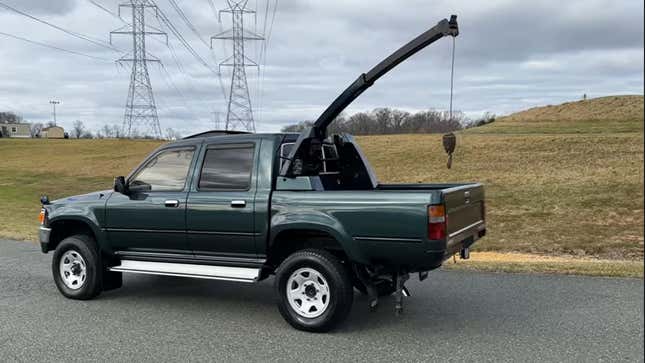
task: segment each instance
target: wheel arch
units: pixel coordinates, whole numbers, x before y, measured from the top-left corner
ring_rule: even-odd
[[[55,250],[59,243],[66,238],[75,235],[82,234],[93,238],[101,250],[104,250],[103,242],[103,234],[99,228],[91,221],[81,217],[61,217],[49,221],[48,227],[51,228],[51,232],[48,247],[49,251]]]
[[[267,261],[268,266],[275,268],[287,257],[291,254],[302,249],[313,248],[321,249],[331,252],[342,260],[361,261],[361,254],[354,244],[352,239],[344,233],[344,230],[339,230],[326,225],[307,223],[291,223],[278,226],[272,228],[272,232],[267,251],[269,257]]]

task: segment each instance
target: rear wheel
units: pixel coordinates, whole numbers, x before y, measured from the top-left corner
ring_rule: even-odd
[[[315,332],[325,332],[335,327],[347,317],[353,302],[353,291],[350,277],[345,268],[335,256],[324,250],[309,249],[295,252],[281,264],[276,273],[275,288],[278,295],[278,309],[287,322],[297,329]]]
[[[91,299],[100,294],[101,288],[102,268],[95,242],[91,237],[83,235],[75,235],[66,238],[60,242],[55,251],[52,263],[52,271],[55,283],[60,292],[66,297],[71,299],[86,300]]]

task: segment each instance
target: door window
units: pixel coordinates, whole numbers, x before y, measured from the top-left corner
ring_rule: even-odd
[[[250,190],[251,176],[254,158],[254,145],[242,145],[233,147],[208,149],[205,155],[198,186],[200,190]]]
[[[149,184],[151,187],[151,191],[180,191],[184,190],[187,176],[194,152],[192,149],[176,149],[164,151],[157,155],[151,160],[131,179],[131,185]]]

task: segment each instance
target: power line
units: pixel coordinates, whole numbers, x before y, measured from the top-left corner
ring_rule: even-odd
[[[85,57],[93,59],[107,62],[111,62],[111,60],[105,58],[97,57],[83,53],[62,48],[43,43],[35,41],[29,39],[14,35],[2,32],[0,32],[0,36],[1,35],[36,45],[52,49],[64,52],[71,54]]]
[[[218,72],[213,69],[190,45],[183,36],[160,8],[157,7],[160,18],[167,28],[180,42],[197,61],[208,69],[213,73],[217,75]]]
[[[80,33],[66,29],[41,19],[3,3],[4,2],[0,2],[0,7],[8,10],[33,20],[51,27],[65,33],[69,35],[102,47],[111,50],[120,52],[120,50],[112,46],[101,41]]]
[[[226,93],[223,82],[221,78],[221,72],[217,71],[210,66],[207,61],[198,54],[186,40],[181,33],[169,19],[165,13],[161,9],[157,8],[158,9],[160,25],[165,26],[165,28],[169,30],[197,61],[211,72],[218,77],[221,91],[224,98],[226,101]]]
[[[275,0],[273,9],[273,13],[271,18],[271,22],[268,35],[266,32],[268,20],[268,16],[270,7],[270,0],[267,0],[266,5],[265,14],[265,18],[263,26],[263,35],[265,35],[265,40],[262,46],[260,56],[260,63],[261,65],[259,71],[260,73],[259,78],[259,92],[257,110],[258,108],[258,114],[261,119],[261,112],[263,97],[263,90],[265,79],[266,70],[265,69],[266,65],[267,53],[268,44],[271,37],[273,26],[276,16],[278,5],[279,0]]]
[[[94,0],[87,0],[88,2],[97,7],[103,11],[115,17],[125,23],[127,23],[122,19],[114,12],[105,7]]]
[[[185,14],[181,8],[179,6],[175,0],[168,0],[168,2],[172,5],[175,10],[180,16],[184,22],[188,27],[199,39],[207,48],[210,48],[210,45],[205,41],[203,37],[199,32],[194,25]]]

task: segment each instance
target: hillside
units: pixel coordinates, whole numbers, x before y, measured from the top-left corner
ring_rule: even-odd
[[[551,105],[533,108],[498,118],[496,122],[489,125],[468,130],[469,133],[524,133],[552,134],[569,133],[574,134],[605,133],[624,133],[643,132],[644,102],[644,97],[639,95],[629,95],[627,96],[612,96],[564,103],[560,105]]]
[[[510,121],[543,121],[547,120],[568,121],[586,121],[590,120],[613,121],[625,121],[643,119],[644,107],[644,97],[640,95],[627,95],[625,96],[613,96],[597,98],[572,102],[568,102],[558,105],[551,105],[533,108],[523,111],[515,113],[502,119]]]
[[[549,107],[557,110],[566,120],[543,120],[530,115],[542,114],[549,118],[556,114],[533,109],[504,118],[490,125],[460,133],[453,168],[448,171],[439,135],[398,135],[368,136],[358,138],[382,182],[433,182],[482,181],[487,187],[489,235],[476,246],[479,251],[536,253],[546,255],[566,255],[639,260],[643,258],[643,156],[642,97],[640,97],[640,119],[634,119],[634,106],[604,107],[621,113],[631,119],[604,118],[574,120],[572,114],[594,115],[599,104],[611,101],[602,99]],[[54,198],[96,190],[110,188],[113,176],[125,174],[160,143],[151,141],[104,140],[16,140],[0,139],[0,216],[0,237],[35,239],[40,194],[48,194]],[[584,111],[585,105],[593,106]]]

